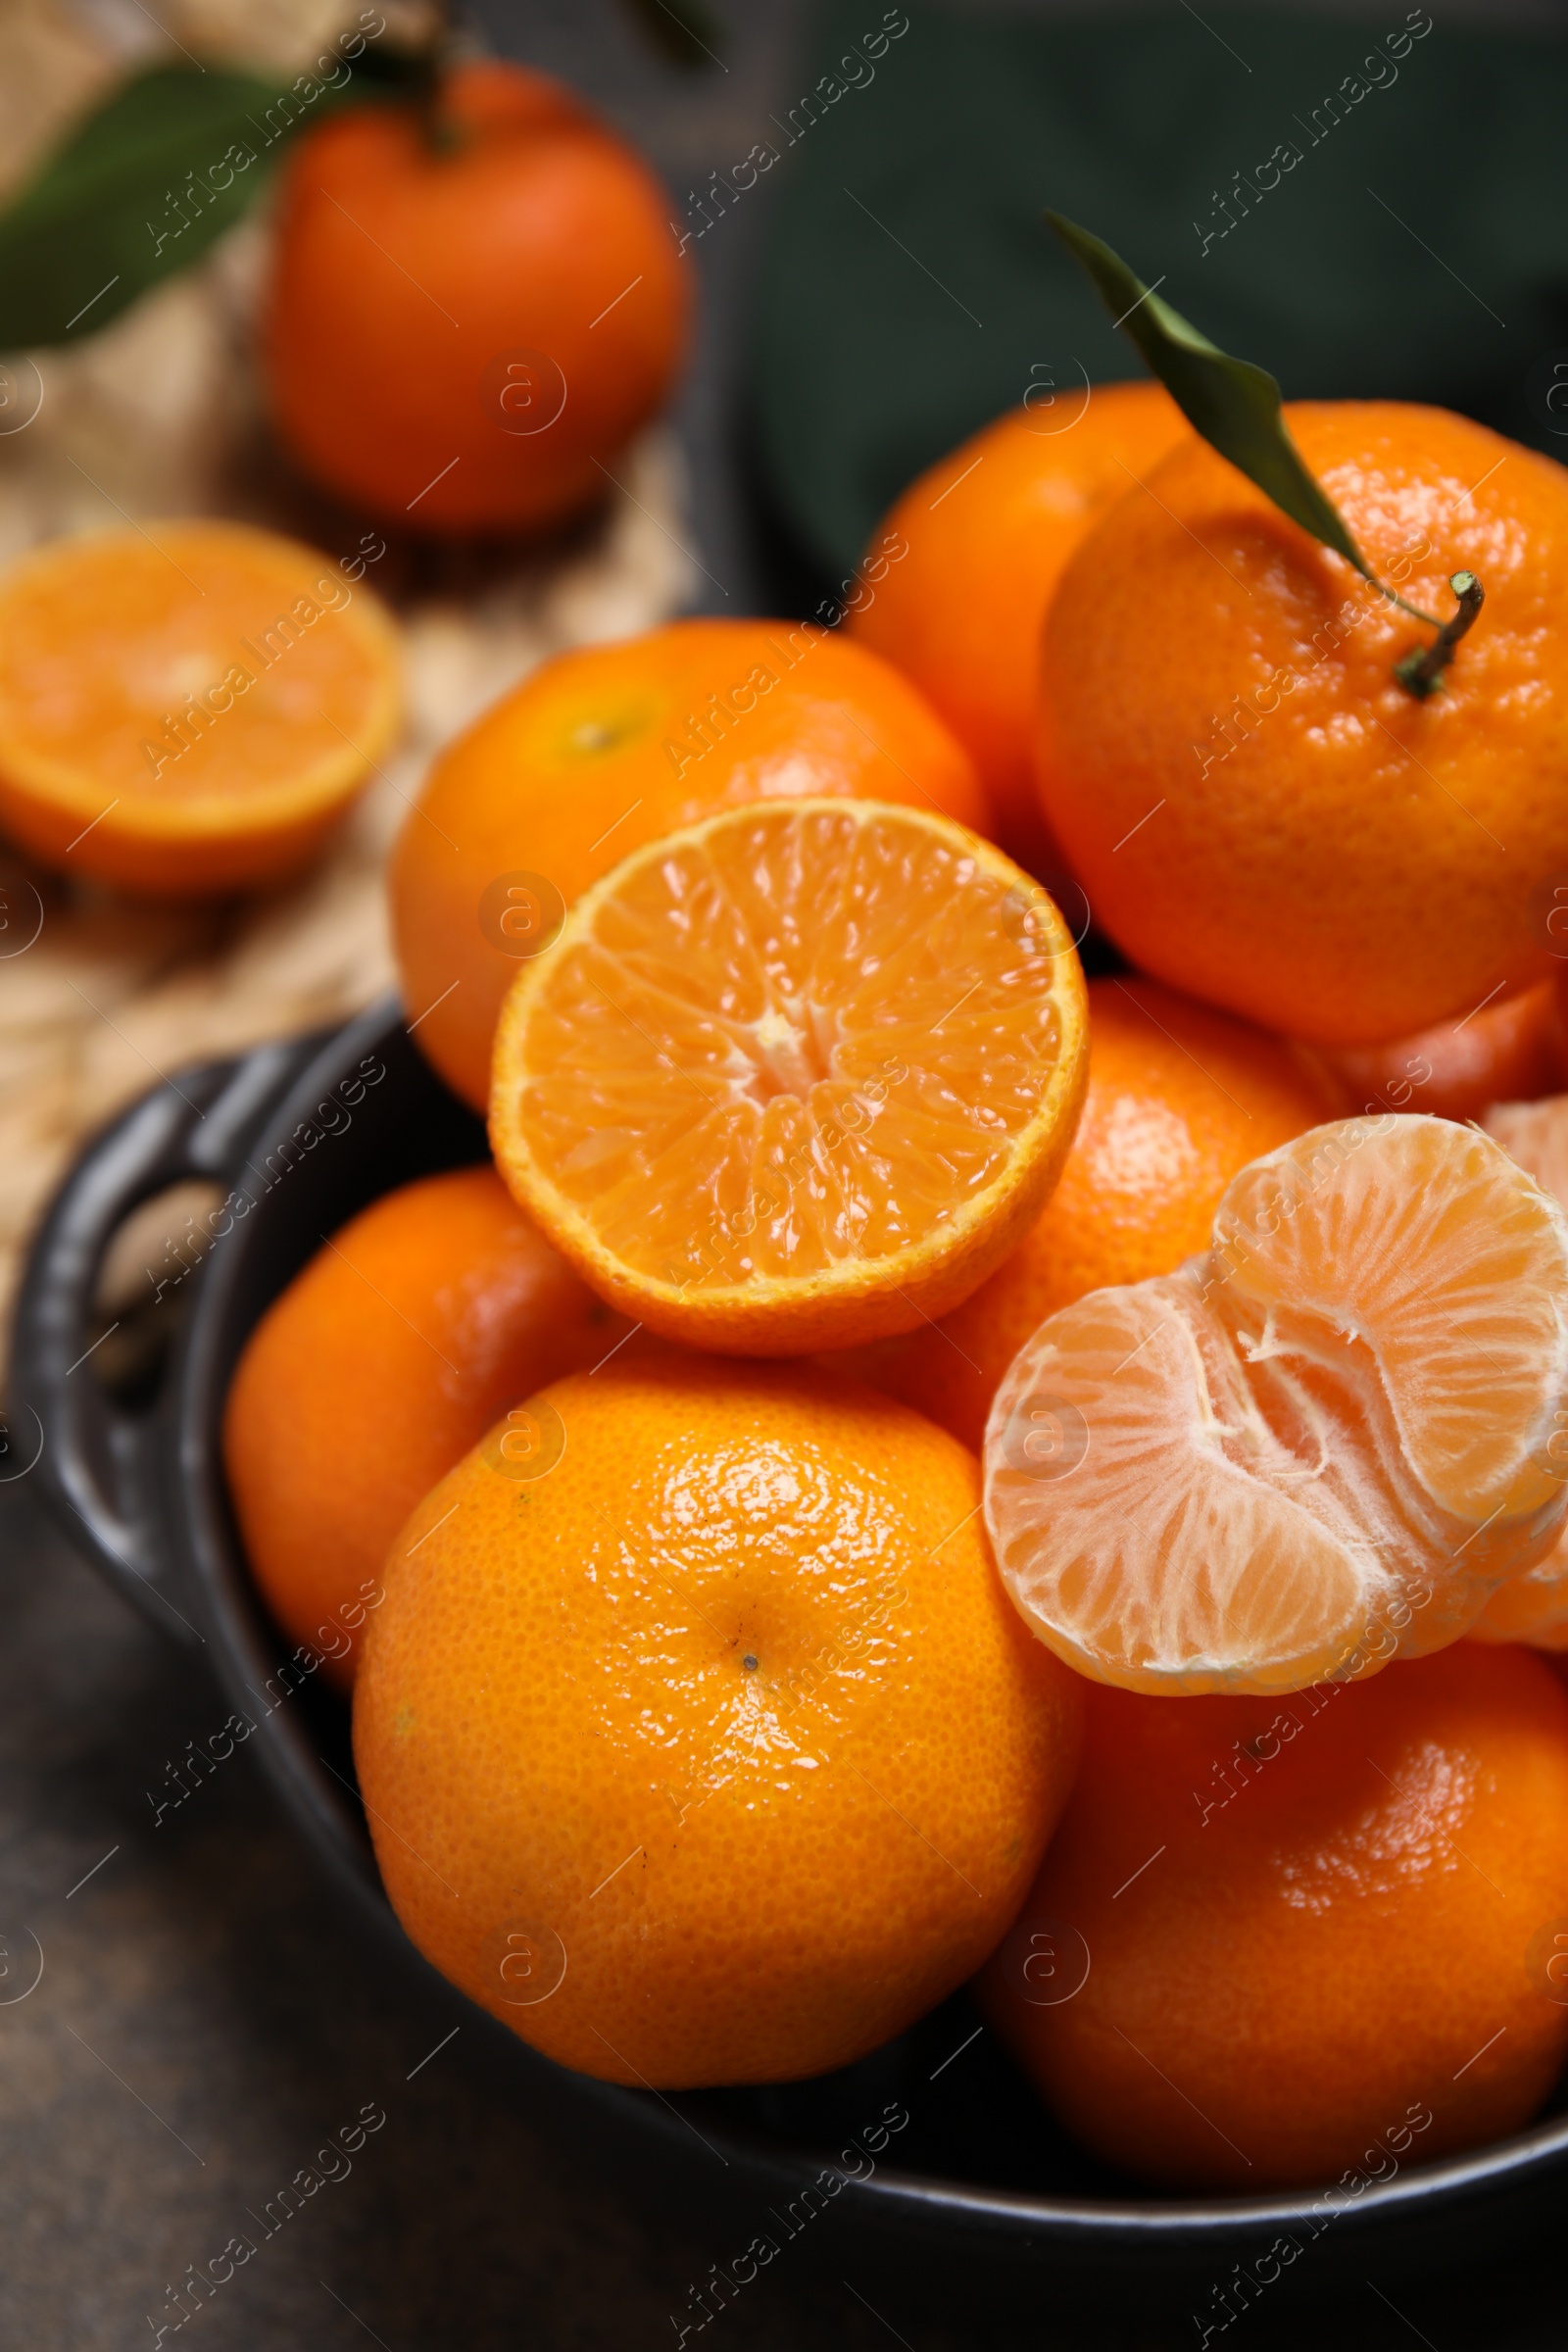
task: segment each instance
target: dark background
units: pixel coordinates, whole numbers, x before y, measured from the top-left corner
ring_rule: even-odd
[[[367,2102],[388,2117],[352,2164],[167,2343],[201,2340],[217,2352],[330,2352],[375,2340],[389,2352],[489,2352],[489,2347],[674,2345],[689,2287],[737,2250],[733,2226],[715,2211],[662,2215],[655,2181],[612,2185],[538,2127],[464,2023],[464,2004],[404,1978],[332,1900],[240,1756],[154,1827],[167,1767],[225,1713],[211,1686],[95,1580],[40,1516],[25,1477],[0,1493],[0,2341],[72,2352],[152,2344],[187,2265],[203,2265]],[[811,65],[805,12],[788,0],[726,0],[723,65],[688,77],[660,63],[612,0],[492,3],[477,13],[494,47],[574,78],[655,158],[676,199],[739,158]],[[805,609],[823,583],[824,553],[760,467],[743,326],[792,196],[783,169],[696,251],[706,292],[702,349],[678,416],[692,466],[691,527],[713,610]],[[1127,2316],[1113,2287],[1087,2318],[1049,2302],[1004,2328],[965,2313],[967,2282],[956,2278],[947,2318],[913,2282],[861,2279],[834,2208],[811,2248],[765,2271],[710,2331],[731,2347],[947,2347],[1109,2342],[1128,2351],[1198,2341],[1185,2312],[1155,2323]],[[1315,2312],[1286,2284],[1221,2342],[1305,2348],[1330,2334],[1359,2352],[1425,2343],[1435,2352],[1541,2352],[1565,2340],[1560,2258],[1540,2259],[1384,2293],[1371,2283]],[[1004,398],[952,371],[934,413],[915,402],[894,464],[924,463],[918,433],[965,431]],[[825,305],[808,351],[808,303],[788,355],[808,392],[846,368]],[[1558,12],[1492,7],[1484,23],[1554,24]],[[1315,12],[1380,32],[1404,11]],[[986,26],[1043,15],[1017,6],[965,11]],[[1102,6],[1088,21],[1112,31],[1127,12]],[[1434,154],[1432,185],[1465,161]],[[1480,18],[1434,2],[1440,25]]]

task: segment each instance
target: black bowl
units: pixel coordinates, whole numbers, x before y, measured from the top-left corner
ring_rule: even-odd
[[[481,1123],[441,1086],[416,1052],[396,1006],[384,1003],[334,1033],[194,1068],[141,1100],[90,1145],[57,1198],[32,1250],[18,1311],[13,1414],[20,1446],[36,1424],[41,1484],[67,1528],[136,1606],[212,1669],[287,1812],[386,1951],[423,1973],[382,1892],[353,1778],[345,1708],[296,1669],[251,1585],[226,1494],[219,1444],[222,1399],[239,1350],[261,1312],[337,1226],[376,1196],[416,1176],[484,1157]],[[1356,2174],[1331,2196],[1156,2197],[1109,2173],[1056,2132],[960,1995],[857,2068],[803,2085],[664,2098],[573,2076],[529,2051],[485,2013],[451,1995],[466,2028],[490,2041],[502,2082],[550,2128],[588,2141],[603,2163],[699,2217],[722,2265],[758,2235],[844,2253],[853,2234],[856,2262],[979,2308],[1040,2297],[1089,2312],[1137,2299],[1215,2325],[1285,2278],[1273,2301],[1331,2290],[1376,2267],[1384,2278],[1494,2256],[1546,2232],[1568,2170],[1568,2118],[1560,2113],[1503,2143],[1369,2183]],[[122,1353],[115,1383],[95,1376],[109,1354],[93,1299],[106,1246],[129,1211],[176,1182],[196,1178],[222,1195],[200,1264],[175,1253],[138,1324],[139,1368]],[[865,2135],[889,2107],[906,2119],[874,2154]],[[832,2229],[805,2228],[831,2203]]]

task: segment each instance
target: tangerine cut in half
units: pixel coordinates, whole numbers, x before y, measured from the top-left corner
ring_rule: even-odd
[[[1429,1117],[1386,1115],[1321,1126],[1252,1163],[1232,1180],[1215,1214],[1212,1248],[1173,1274],[1093,1294],[1047,1320],[1015,1357],[996,1397],[986,1435],[987,1513],[1001,1570],[1017,1606],[1057,1654],[1101,1682],[1166,1693],[1283,1690],[1372,1672],[1395,1656],[1424,1655],[1467,1633],[1499,1584],[1544,1556],[1563,1518],[1566,1490],[1548,1449],[1568,1400],[1568,1222],[1561,1208],[1485,1133]]]
[[[907,1331],[967,1297],[1015,1246],[1055,1183],[1078,1116],[1087,1075],[1085,985],[1071,936],[1048,893],[1000,852],[947,817],[883,803],[833,798],[759,804],[719,813],[634,852],[573,904],[553,946],[522,968],[505,1003],[494,1046],[490,1131],[498,1165],[515,1197],[598,1292],[659,1334],[734,1354],[794,1354]]]
[[[401,718],[395,624],[363,583],[364,556],[341,562],[266,530],[218,521],[178,519],[62,541],[24,555],[0,576],[0,823],[46,864],[157,897],[191,897],[264,882],[300,864],[318,847],[392,744]]]

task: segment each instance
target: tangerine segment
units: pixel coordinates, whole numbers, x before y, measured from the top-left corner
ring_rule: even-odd
[[[44,861],[153,895],[193,895],[266,880],[301,862],[335,821],[395,739],[401,710],[394,624],[347,566],[268,531],[210,521],[156,521],[140,529],[64,541],[23,557],[0,578],[0,821]]]
[[[1566,1527],[1543,1560],[1497,1588],[1473,1630],[1476,1639],[1491,1642],[1520,1642],[1552,1650],[1568,1649],[1568,1531]],[[1483,1123],[1488,1133],[1561,1205],[1568,1209],[1568,1094],[1543,1101],[1497,1103],[1488,1112]],[[1568,1481],[1568,1415],[1563,1415],[1546,1442],[1544,1458],[1558,1477]]]
[[[1546,1552],[1562,1520],[1565,1493],[1545,1450],[1568,1402],[1568,1218],[1488,1137],[1434,1119],[1390,1116],[1320,1127],[1249,1166],[1229,1186],[1214,1218],[1214,1247],[1173,1275],[1095,1294],[1050,1318],[1012,1361],[986,1431],[987,1512],[999,1562],[1018,1607],[1058,1654],[1098,1681],[1172,1692],[1290,1690],[1443,1647],[1473,1626],[1494,1589]]]
[[[1446,1121],[1398,1115],[1321,1126],[1253,1163],[1232,1182],[1215,1219],[1216,1251],[1234,1272],[1233,1303],[1264,1311],[1257,1351],[1335,1364],[1348,1343],[1369,1348],[1379,1363],[1402,1450],[1436,1501],[1459,1517],[1529,1514],[1552,1498],[1557,1486],[1541,1454],[1568,1379],[1568,1223],[1558,1205],[1488,1136]]]
[[[1056,1182],[1086,1086],[1086,996],[1073,942],[1048,894],[1000,853],[947,818],[878,803],[819,799],[725,811],[632,854],[573,906],[556,946],[514,982],[497,1033],[491,1103],[491,1143],[512,1192],[600,1293],[658,1332],[735,1353],[791,1353],[906,1331],[968,1296],[1013,1248]]]

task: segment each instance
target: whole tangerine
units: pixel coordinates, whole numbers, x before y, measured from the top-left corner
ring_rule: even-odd
[[[1102,511],[1191,430],[1162,385],[1138,380],[1034,396],[977,433],[912,482],[892,508],[868,549],[847,624],[858,639],[906,671],[969,751],[996,806],[999,841],[1023,864],[1049,881],[1060,856],[1041,817],[1033,774],[1033,748],[1044,617],[1069,556]]]
[[[978,1522],[979,1467],[965,1449],[913,1412],[856,1385],[690,1355],[561,1381],[529,1400],[540,1475],[510,1476],[493,1433],[429,1494],[396,1541],[355,1692],[354,1751],[387,1892],[415,1944],[454,1983],[541,2052],[598,2078],[658,2087],[794,2080],[852,2062],[901,2031],[976,1968],[1021,1902],[1071,1782],[1081,1700],[1077,1680],[1027,1634],[1003,1593]]]
[[[991,808],[965,752],[908,680],[876,655],[815,627],[779,621],[692,619],[551,659],[497,703],[440,755],[393,849],[388,877],[395,952],[417,1041],[446,1082],[478,1109],[488,1102],[492,1040],[503,998],[524,961],[552,943],[566,906],[629,853],[678,828],[751,801],[840,795],[938,809],[982,834],[991,832]]]
[[[575,1277],[486,1165],[420,1178],[384,1196],[346,1224],[294,1278],[255,1326],[237,1365],[224,1409],[223,1449],[229,1488],[250,1566],[272,1614],[286,1634],[320,1650],[325,1678],[347,1691],[357,1664],[359,1629],[381,1599],[380,1575],[392,1538],[417,1502],[504,1410],[548,1379],[591,1364],[613,1349],[631,1327]]]
[[[1091,1687],[1082,1768],[1074,1794],[1019,1921],[982,1976],[982,2003],[1058,2117],[1083,2140],[1128,2172],[1176,2185],[1250,2192],[1401,2170],[1519,2130],[1542,2103],[1568,2050],[1568,2010],[1551,1971],[1568,1945],[1568,1699],[1551,1670],[1525,1650],[1462,1642],[1361,1683],[1327,1683],[1287,1696],[1165,1698]]]
[[[442,81],[430,121],[410,105],[353,107],[301,136],[285,167],[261,352],[272,415],[282,438],[304,468],[340,497],[403,527],[435,533],[532,530],[554,523],[605,493],[616,453],[662,403],[687,346],[690,276],[670,235],[661,189],[640,158],[558,81],[510,64],[488,60],[458,66]]]
[[[1380,1107],[1416,1111],[1462,1122],[1480,1117],[1496,1103],[1531,1101],[1557,1091],[1568,1076],[1568,1040],[1557,990],[1549,978],[1511,996],[1501,997],[1464,1016],[1383,1046],[1337,1049],[1298,1048],[1298,1055],[1327,1089],[1334,1112],[1348,1115]]]
[[[1446,411],[1389,402],[1294,403],[1285,413],[1298,447],[1379,577],[1427,614],[1452,616],[1451,576],[1475,572],[1487,601],[1436,691],[1420,700],[1395,678],[1395,661],[1430,644],[1434,633],[1309,536],[1201,440],[1183,442],[1103,516],[1070,560],[1046,623],[1038,770],[1044,808],[1101,921],[1134,961],[1172,985],[1324,1047],[1374,1045],[1469,1012],[1501,987],[1521,988],[1549,968],[1541,895],[1568,870],[1568,651],[1558,622],[1568,589],[1568,473],[1551,462]]]
[[[1208,1244],[1213,1215],[1230,1181],[1248,1162],[1318,1123],[1324,1099],[1282,1042],[1136,974],[1089,983],[1089,1079],[1084,1107],[1056,1188],[1016,1250],[964,1303],[910,1335],[848,1352],[854,1371],[911,1403],[978,1451],[995,1392],[1017,1350],[1047,1317],[1095,1290],[1170,1272]]]

